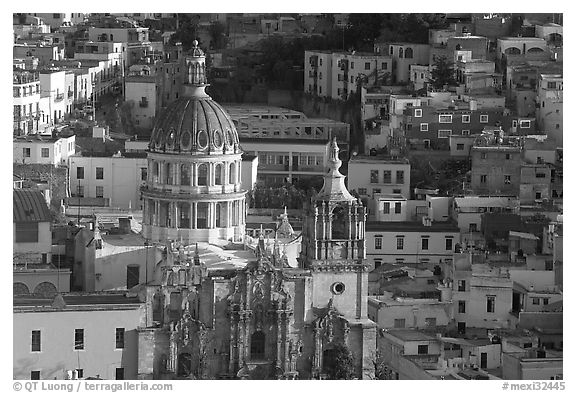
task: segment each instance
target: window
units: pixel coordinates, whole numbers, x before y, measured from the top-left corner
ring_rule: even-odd
[[[399,202],[395,202],[395,214],[401,214],[401,203]]]
[[[394,328],[405,328],[405,319],[394,319]]]
[[[487,153],[481,153],[480,158],[482,159],[486,159],[487,157]]]
[[[424,344],[422,345],[418,345],[418,354],[420,355],[424,355],[428,354],[428,345]]]
[[[27,158],[31,157],[31,149],[29,148],[23,148],[23,155],[26,159]]]
[[[456,145],[456,150],[460,150],[463,151],[464,149],[464,144],[460,144],[460,143]]]
[[[104,187],[102,186],[96,186],[96,198],[103,198],[104,196]]]
[[[533,298],[532,300],[532,304],[535,305],[540,305],[540,298]]]
[[[366,62],[365,65],[365,70],[370,70],[371,66],[372,65],[368,62]]]
[[[104,176],[104,168],[100,167],[96,167],[96,179],[102,180]]]
[[[495,296],[487,296],[486,301],[486,311],[489,313],[494,313],[495,311]]]
[[[511,153],[506,153],[505,155],[505,159],[508,160],[510,160],[511,155],[509,154]]]
[[[354,69],[354,62],[351,62],[351,69]]]
[[[125,329],[123,328],[116,328],[115,337],[115,348],[118,349],[124,349],[125,345]]]
[[[50,154],[49,153],[49,148],[41,148],[41,157],[44,158],[49,158]]]
[[[452,123],[452,115],[439,115],[439,123]]]
[[[487,175],[480,175],[480,183],[484,183],[484,185],[487,181]]]
[[[458,280],[458,292],[465,292],[466,290],[466,281],[464,280]]]
[[[488,115],[480,115],[480,123],[488,123]]]
[[[387,70],[388,69],[387,62],[386,64],[385,62],[381,64],[381,68],[384,70]]]
[[[552,89],[556,89],[556,82],[547,82],[547,88]]]
[[[377,170],[371,170],[370,173],[370,183],[378,183],[379,177],[379,171]]]
[[[82,167],[77,167],[76,170],[76,178],[79,179],[84,179],[84,168]]]
[[[367,189],[365,188],[358,188],[358,193],[361,195],[367,195]]]
[[[463,314],[466,313],[466,302],[464,301],[458,301],[458,313],[459,313]]]
[[[420,131],[423,132],[427,132],[429,130],[428,123],[421,123],[420,126]]]
[[[124,368],[116,368],[115,377],[116,380],[123,380],[124,378]]]
[[[520,123],[520,128],[530,128],[531,123],[530,120],[521,120]]]
[[[375,266],[374,264],[375,269],[381,266],[382,262],[382,261],[383,260],[378,258],[374,260]]]
[[[38,222],[21,222],[19,223],[15,223],[15,232],[16,230],[15,238],[16,243],[38,243]]]
[[[402,190],[400,189],[393,189],[393,194],[401,194],[402,192]]]
[[[77,350],[84,350],[84,329],[75,329],[74,336],[74,349]]]
[[[147,179],[147,168],[141,168],[141,179],[142,181],[146,181]]]
[[[449,138],[449,135],[450,137],[452,131],[450,130],[438,130],[438,138],[443,139]]]
[[[382,237],[375,237],[375,249],[379,249],[378,250],[382,249]]]
[[[505,175],[504,178],[504,184],[511,184],[511,175]]]
[[[383,172],[383,182],[387,184],[390,184],[392,179],[391,178],[391,171],[386,170],[384,171]]]
[[[382,192],[380,188],[373,188],[373,191],[372,192],[374,198],[376,194],[380,194]]]
[[[470,135],[470,130],[462,130],[462,135]]]
[[[462,123],[470,123],[470,115],[462,115]]]
[[[396,183],[399,184],[404,184],[404,171],[396,171]]]
[[[397,250],[403,250],[404,248],[404,237],[398,237],[396,238],[397,244]]]
[[[76,196],[79,197],[83,198],[84,196],[84,186],[79,185],[78,187],[77,185],[77,191]]]
[[[34,352],[40,352],[41,350],[41,331],[39,330],[33,330],[31,336],[31,351]]]
[[[552,271],[553,269],[554,263],[553,265],[553,260],[546,260],[545,263],[545,270],[548,271]]]
[[[389,214],[390,212],[390,203],[388,202],[384,202],[383,205],[383,214]]]
[[[432,317],[433,318],[425,318],[425,325],[427,328],[431,328],[436,327],[436,318]]]
[[[427,238],[422,238],[421,241],[421,246],[422,250],[428,250],[429,246],[429,239]]]
[[[470,223],[469,226],[469,232],[476,232],[477,230],[477,224],[475,223]]]
[[[546,174],[544,173],[536,173],[536,178],[545,178],[546,176]]]
[[[543,298],[542,301],[543,305],[548,305],[549,303],[549,298]]]
[[[83,378],[84,376],[83,369],[76,369],[77,373],[77,377],[79,378]]]
[[[31,371],[31,374],[30,379],[33,380],[40,380],[40,371],[34,370],[36,371]]]
[[[451,238],[445,238],[445,248],[447,251],[451,251],[453,248],[453,239]]]
[[[414,112],[414,117],[422,117],[422,109],[415,109]]]

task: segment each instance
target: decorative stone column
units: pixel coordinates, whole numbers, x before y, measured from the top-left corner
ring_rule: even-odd
[[[277,346],[276,363],[276,367],[283,369],[282,363],[283,363],[281,359],[283,358],[281,351],[282,333],[281,335],[282,325],[282,318],[283,314],[284,314],[282,310],[277,310],[276,313],[276,319],[277,341]]]
[[[197,219],[198,213],[197,206],[197,202],[194,202],[190,205],[192,205],[191,216],[192,229],[196,229],[197,227]],[[193,212],[193,216],[192,214]]]

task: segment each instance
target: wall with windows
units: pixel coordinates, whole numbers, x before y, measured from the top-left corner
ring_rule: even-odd
[[[126,101],[132,103],[131,113],[134,123],[137,128],[152,128],[156,112],[158,96],[156,77],[152,76],[131,76],[126,78],[125,87],[125,91]]]
[[[55,140],[47,139],[43,140],[33,139],[15,139],[13,142],[13,161],[18,163],[35,164],[66,165],[69,156],[75,154],[75,135]]]
[[[117,369],[123,369],[124,379],[137,379],[138,343],[137,328],[143,324],[144,304],[120,305],[102,305],[92,310],[80,309],[76,306],[68,306],[63,310],[44,306],[42,312],[37,312],[34,306],[21,308],[15,304],[13,318],[14,333],[13,340],[13,379],[31,379],[33,371],[39,379],[65,379],[66,371],[80,369],[83,378],[98,376],[103,379],[117,379]],[[124,329],[123,341],[116,339],[118,327]],[[81,336],[78,329],[84,330]]]
[[[433,328],[437,326],[447,326],[451,318],[450,314],[451,304],[431,299],[409,299],[401,298],[397,299],[387,298],[383,296],[375,296],[368,299],[368,317],[378,324],[378,328],[384,329],[403,328],[415,328],[420,329]]]
[[[360,196],[367,196],[374,199],[375,194],[395,194],[400,195],[407,199],[410,199],[410,162],[406,159],[383,159],[376,156],[353,156],[349,162],[348,167],[348,189],[357,191]]]
[[[13,250],[14,254],[27,254],[31,256],[37,256],[38,260],[36,262],[42,261],[42,258],[46,259],[46,261],[50,263],[52,247],[52,237],[51,222],[31,222],[17,222],[13,223]]]
[[[110,198],[110,206],[125,209],[130,207],[135,210],[142,209],[142,202],[140,198],[140,188],[145,182],[148,174],[147,161],[145,157],[139,158],[117,157],[87,157],[75,155],[69,158],[70,178],[69,188],[73,196],[96,198]]]
[[[382,263],[401,263],[438,264],[442,261],[451,260],[455,244],[461,240],[458,228],[447,225],[444,230],[429,229],[418,223],[387,223],[368,223],[366,231],[366,255],[367,261],[373,268],[375,259],[380,259]],[[411,226],[415,228],[408,229]]]
[[[519,195],[520,177],[520,172],[522,163],[520,147],[500,146],[474,146],[471,152],[472,163],[471,174],[471,187],[473,191],[479,194],[488,194]]]

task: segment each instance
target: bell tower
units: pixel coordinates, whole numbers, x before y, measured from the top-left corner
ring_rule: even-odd
[[[342,162],[339,157],[339,149],[335,137],[328,145],[327,172],[324,176],[324,186],[311,201],[304,219],[302,239],[302,250],[300,258],[301,267],[311,270],[314,280],[313,302],[315,307],[325,307],[329,302],[347,318],[357,319],[366,317],[368,285],[367,267],[364,263],[365,257],[365,230],[366,212],[364,206],[348,192],[344,183],[345,176],[339,172]]]

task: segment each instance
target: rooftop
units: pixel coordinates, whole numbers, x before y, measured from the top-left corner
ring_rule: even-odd
[[[81,306],[87,306],[100,309],[103,306],[134,306],[139,307],[143,302],[136,296],[130,296],[125,293],[108,293],[99,292],[95,293],[71,293],[61,295],[63,302],[59,302],[57,299],[42,297],[35,295],[22,295],[13,297],[13,304],[15,311],[25,312],[26,311],[67,311],[68,308],[77,309]],[[87,307],[82,307],[84,311]]]
[[[51,214],[44,196],[41,191],[26,189],[15,189],[13,192],[13,222],[50,222],[52,219]]]
[[[377,155],[373,156],[369,155],[357,155],[351,157],[349,161],[351,163],[369,163],[390,164],[404,164],[409,165],[410,163],[408,159],[404,157],[394,157],[387,155]]]
[[[435,337],[430,336],[420,331],[416,330],[403,329],[401,330],[391,330],[387,332],[389,334],[403,341],[430,341],[435,339]]]
[[[374,221],[370,222],[366,222],[366,231],[369,232],[425,232],[459,232],[459,228],[456,224],[444,222],[433,222],[430,226],[426,226],[421,222],[379,222]]]

